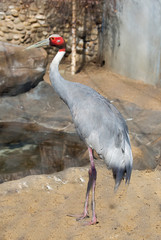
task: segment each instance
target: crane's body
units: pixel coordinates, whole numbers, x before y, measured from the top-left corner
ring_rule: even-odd
[[[55,90],[61,98],[67,105],[71,112],[72,118],[78,134],[88,147],[91,164],[91,168],[89,171],[89,180],[87,190],[84,212],[79,219],[81,219],[87,216],[87,209],[89,193],[90,189],[93,188],[93,199],[92,203],[93,209],[93,214],[91,224],[96,223],[96,219],[94,203],[94,195],[96,179],[96,171],[92,154],[92,150],[96,151],[100,157],[104,159],[108,167],[112,169],[115,180],[115,189],[117,189],[124,176],[129,183],[131,174],[133,161],[130,143],[127,125],[124,119],[118,110],[105,98],[93,89],[80,83],[72,82],[63,79],[59,72],[59,64],[65,53],[65,44],[62,39],[59,35],[52,35],[48,41],[50,45],[56,46],[60,49],[53,60],[50,66],[50,80]],[[60,37],[58,45],[55,43],[55,39]],[[33,47],[43,45],[41,40],[40,44],[33,45]],[[53,39],[53,45],[52,42],[52,37]]]

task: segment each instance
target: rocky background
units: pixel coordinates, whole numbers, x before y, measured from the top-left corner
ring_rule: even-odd
[[[5,0],[0,2],[0,41],[6,41],[14,44],[21,45],[25,45],[34,43],[43,39],[47,37],[51,34],[56,33],[62,35],[65,39],[67,43],[67,53],[66,55],[70,61],[71,45],[71,30],[72,22],[71,1],[62,1],[52,0],[54,1],[44,0],[46,1],[41,0],[35,1],[37,0],[22,0],[18,1],[14,0],[9,1]],[[97,4],[97,8],[93,3],[86,5],[85,2],[87,1],[77,1],[77,20],[76,24],[77,30],[77,60],[82,62],[82,54],[86,61],[92,61],[96,60],[98,52],[98,30],[100,29],[102,20],[102,6],[101,1]],[[55,49],[48,49],[47,52],[53,56]]]
[[[23,47],[8,43],[0,42],[0,117],[0,182],[16,179],[27,175],[34,174],[48,173],[62,170],[71,166],[81,166],[87,163],[86,150],[85,144],[78,138],[72,121],[70,113],[67,107],[60,99],[49,84],[43,81],[47,66],[47,52],[43,49],[35,49],[27,50]]]

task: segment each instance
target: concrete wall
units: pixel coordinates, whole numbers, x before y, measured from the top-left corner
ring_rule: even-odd
[[[103,38],[103,54],[104,52],[103,58],[108,69],[109,69],[122,75],[138,80],[142,80],[147,83],[161,85],[161,0],[105,0],[104,3],[103,26],[102,34]]]

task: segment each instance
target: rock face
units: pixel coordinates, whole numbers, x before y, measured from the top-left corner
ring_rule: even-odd
[[[71,34],[72,21],[71,16],[71,5],[70,1],[66,1],[64,6],[64,2],[55,0],[52,1],[48,0],[38,0],[26,1],[4,0],[0,2],[0,41],[8,41],[17,45],[26,44],[30,45],[45,38],[50,35],[54,33],[58,33],[64,37],[67,43],[67,52],[69,52],[65,55],[70,57],[65,59],[70,59],[71,47],[72,47]],[[101,1],[97,1],[96,5],[91,2],[88,3],[89,9],[85,7],[84,3],[81,1],[77,1],[77,31],[78,33],[77,38],[77,42],[79,46],[77,48],[77,60],[82,62],[85,56],[86,61],[95,61],[97,56],[99,40],[98,42],[98,28],[101,28],[102,5]],[[55,53],[54,48],[50,49],[47,49],[48,52],[52,57]],[[95,11],[92,10],[95,8]]]
[[[134,159],[133,169],[137,169],[142,170],[147,169],[151,169],[160,168],[161,162],[160,145],[161,147],[161,139],[160,135],[161,131],[161,111],[145,109],[140,108],[139,106],[133,103],[131,103],[123,101],[118,101],[118,99],[115,103],[115,104],[122,113],[128,124],[131,140],[133,151],[135,154],[133,155]]]
[[[19,178],[27,175],[34,174],[49,173],[62,170],[71,166],[81,166],[90,161],[85,157],[87,148],[77,135],[71,119],[70,113],[67,107],[56,94],[51,86],[43,81],[43,76],[45,72],[47,63],[47,55],[45,50],[39,49],[26,50],[26,48],[2,42],[0,44],[0,60],[1,64],[0,69],[0,134],[0,182]]]
[[[12,96],[28,91],[32,88],[36,86],[39,82],[43,80],[43,76],[45,73],[47,62],[47,53],[42,49],[25,50],[25,48],[16,45],[10,44],[4,42],[0,42],[0,63],[1,61],[0,68],[0,95],[2,96],[7,95]]]
[[[59,132],[70,133],[75,133],[71,118],[70,113],[66,105],[63,103],[50,85],[44,82],[40,82],[37,87],[24,94],[18,96],[12,97],[4,97],[0,99],[0,104],[1,120],[0,118],[1,133],[0,144],[4,144],[11,143],[15,144],[20,141],[28,143],[40,143],[49,140],[53,136],[53,140],[55,135],[52,135],[55,131],[59,130]]]
[[[0,133],[1,131],[0,140],[0,175],[1,181],[16,179],[23,176],[31,174],[49,173],[62,170],[65,168],[73,166],[81,166],[89,162],[88,157],[86,157],[86,151],[87,149],[85,145],[79,138],[76,133],[71,117],[70,113],[67,107],[58,96],[50,85],[44,82],[40,82],[38,86],[26,93],[13,97],[4,97],[0,98],[0,110],[1,114],[0,123]]]

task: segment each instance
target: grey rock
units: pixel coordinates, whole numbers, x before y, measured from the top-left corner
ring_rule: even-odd
[[[67,167],[80,166],[89,163],[88,154],[86,158],[87,147],[85,145],[79,138],[73,125],[70,112],[66,105],[63,103],[50,85],[44,82],[40,82],[35,88],[26,93],[12,97],[4,97],[0,98],[0,110],[1,114],[0,123],[0,164],[1,168],[0,173],[0,177],[1,181],[15,179],[30,174],[45,173],[49,173],[62,170]],[[25,164],[23,161],[26,162],[26,169],[24,168]],[[10,171],[14,165],[14,170]]]
[[[15,9],[11,9],[11,12],[12,16],[17,17],[19,16],[17,15],[19,15],[17,10]]]
[[[5,18],[5,13],[4,12],[0,12],[0,20],[4,20]]]
[[[46,50],[41,49],[25,50],[25,48],[20,46],[7,43],[3,42],[0,42],[0,63],[1,61],[0,70],[0,95],[2,96],[6,95],[13,96],[27,91],[36,86],[39,82],[43,80],[43,76],[45,72],[47,63],[47,55],[45,51]]]
[[[20,23],[16,25],[16,29],[20,31],[24,30],[24,26],[25,27],[23,23]]]
[[[12,34],[10,33],[6,35],[6,39],[7,41],[11,41],[13,38]]]
[[[2,147],[0,149],[0,182],[11,180],[28,175],[29,175],[31,169],[35,169],[35,173],[41,173],[41,171],[40,164],[41,160],[39,152],[39,146],[31,144],[24,145],[18,144],[17,145],[13,145]]]
[[[19,17],[19,18],[23,23],[26,19],[26,15],[24,14],[20,14]]]
[[[138,170],[149,169],[154,169],[160,165],[161,165],[161,111],[143,109],[133,103],[125,102],[117,100],[113,101],[117,107],[121,112],[126,120],[129,128],[130,138],[131,136],[131,141],[134,151],[134,169],[140,169]],[[135,156],[135,152],[136,150],[137,154]]]
[[[44,82],[39,82],[38,86],[27,92],[14,97],[6,97],[0,98],[0,110],[1,114],[0,123],[1,134],[0,139],[0,144],[16,143],[20,141],[22,142],[33,143],[37,144],[51,139],[52,135],[51,133],[57,132],[68,133],[74,133],[74,128],[72,127],[72,123],[69,111],[65,104],[61,101],[50,85]]]
[[[44,15],[40,14],[39,14],[35,16],[37,18],[35,19],[41,20],[45,20],[46,18]]]
[[[14,24],[20,24],[21,22],[20,17],[19,19],[18,17],[14,19]]]

